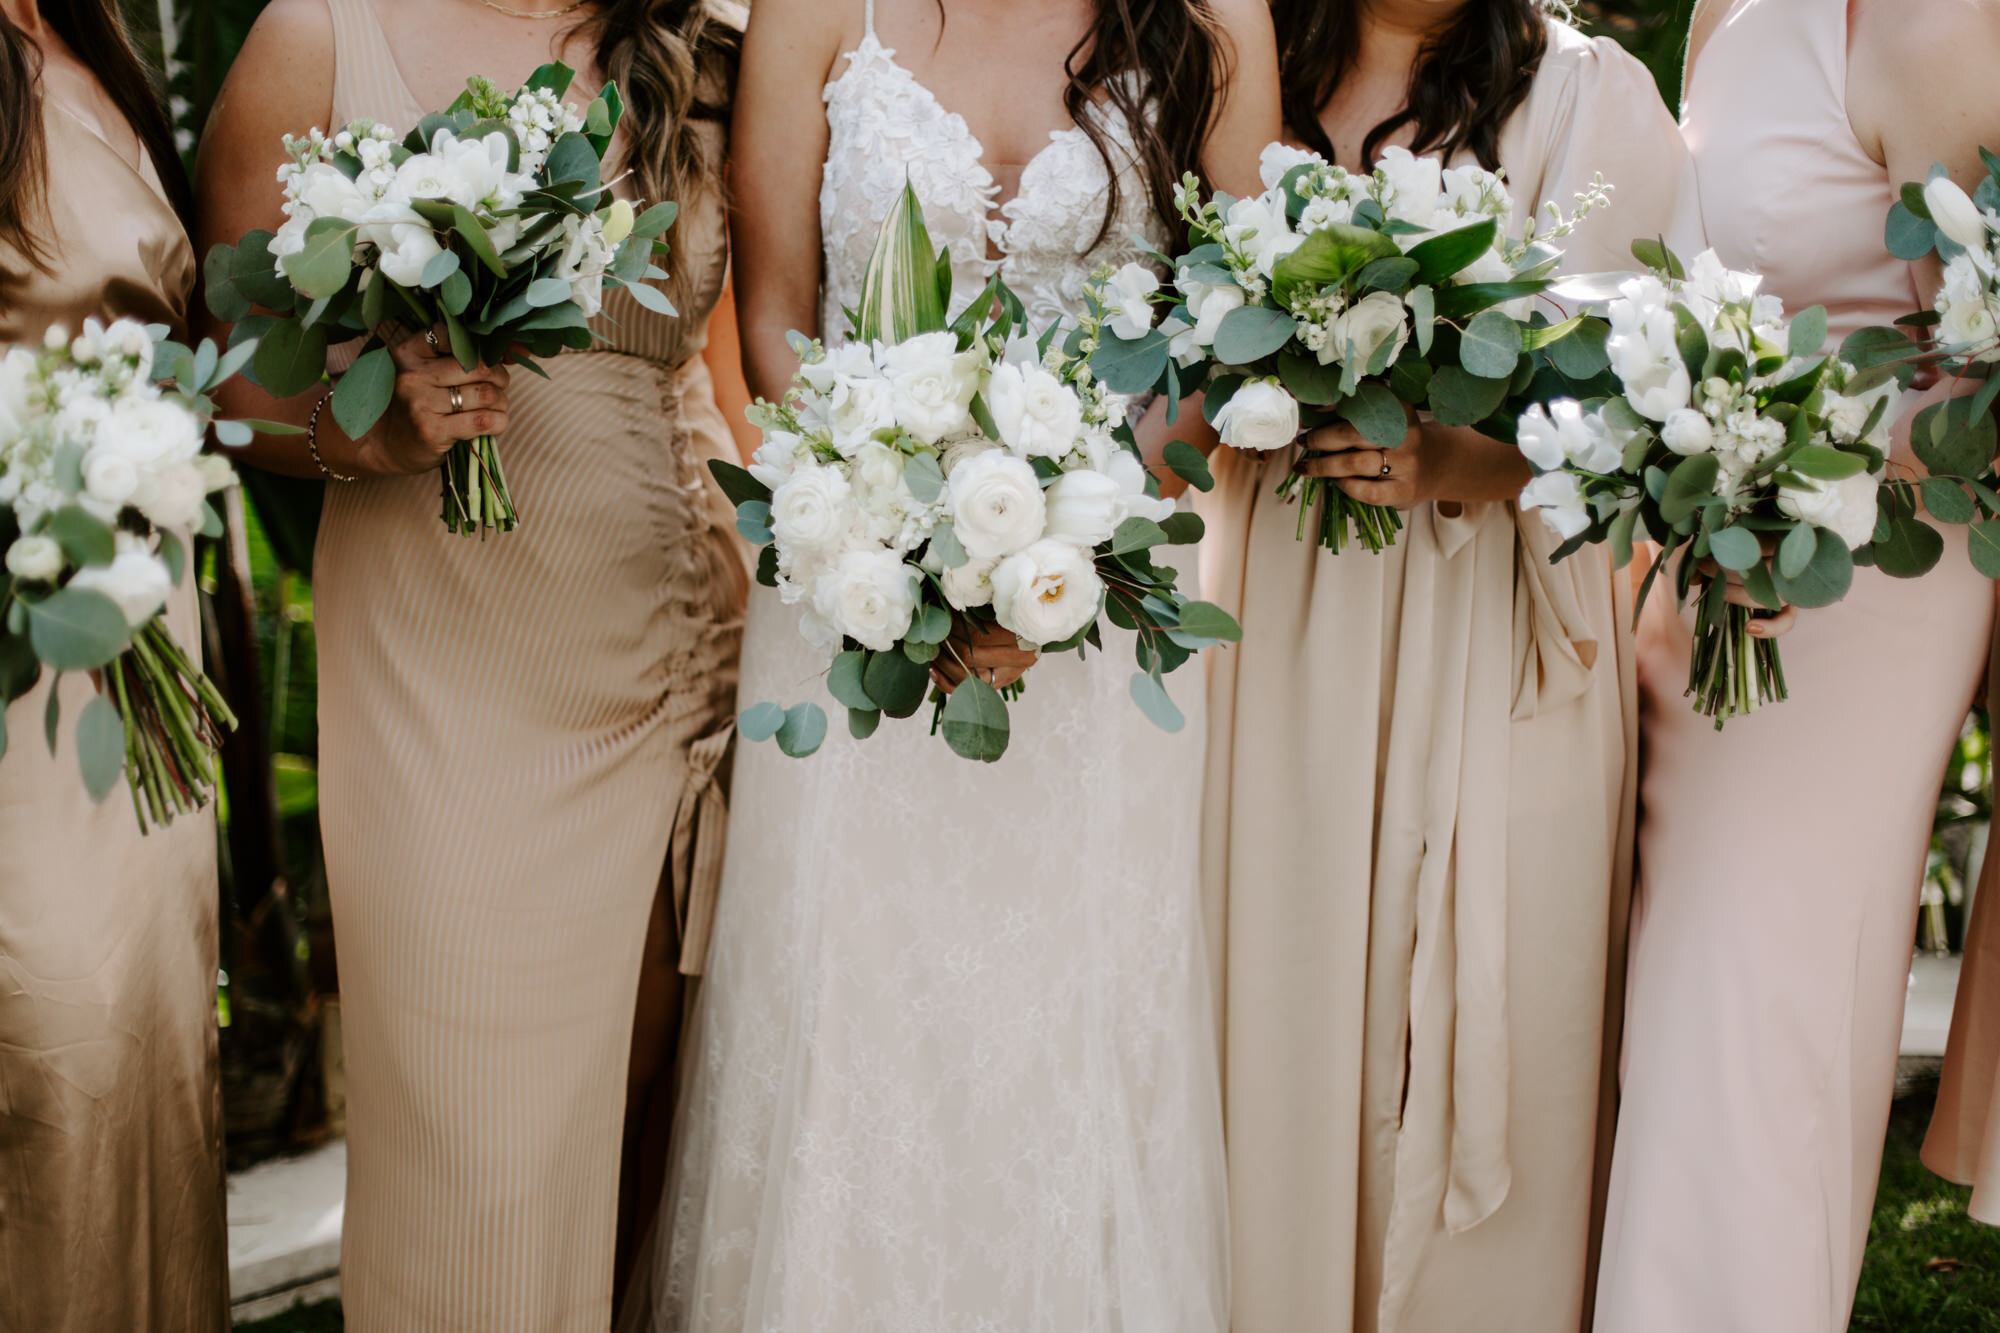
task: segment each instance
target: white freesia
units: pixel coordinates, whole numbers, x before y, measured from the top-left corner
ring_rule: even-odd
[[[7,550],[5,560],[6,570],[17,579],[33,582],[52,582],[60,573],[64,564],[64,556],[60,545],[50,537],[38,534],[19,537]]]
[[[1104,321],[1119,338],[1130,341],[1141,338],[1152,328],[1155,314],[1151,298],[1159,288],[1159,279],[1151,269],[1138,263],[1128,263],[1116,271],[1104,286]]]
[[[969,555],[980,558],[1006,557],[1042,537],[1047,509],[1039,480],[1030,464],[1004,451],[992,450],[961,461],[950,474],[946,484],[947,507],[957,539]]]
[[[1965,191],[1947,176],[1939,175],[1926,183],[1922,191],[1924,202],[1938,230],[1954,243],[1968,250],[1984,250],[1988,242],[1988,231],[1985,216]]]
[[[1520,450],[1539,471],[1550,471],[1570,462],[1590,472],[1609,472],[1621,463],[1624,449],[1598,413],[1586,413],[1578,401],[1564,398],[1544,409],[1541,404],[1532,405],[1519,421],[1517,439]]]
[[[1267,451],[1286,447],[1298,437],[1300,426],[1299,402],[1274,379],[1245,381],[1216,413],[1212,422],[1224,445],[1256,451]]]
[[[1872,539],[1877,522],[1879,481],[1865,471],[1834,482],[1805,477],[1812,489],[1780,489],[1777,501],[1780,511],[1814,526],[1833,532],[1853,551]]]
[[[970,425],[969,404],[978,391],[981,359],[976,349],[958,352],[956,335],[944,331],[924,334],[880,349],[879,364],[893,390],[896,418],[901,427],[926,444],[934,444]]]
[[[1073,448],[1083,427],[1083,407],[1075,392],[1052,373],[1038,365],[1004,363],[994,367],[988,379],[985,399],[1002,441],[1021,456],[1061,457]]]
[[[845,550],[817,579],[813,595],[813,610],[836,630],[876,652],[891,651],[909,629],[916,604],[915,586],[919,576],[897,553],[874,546]]]
[[[783,548],[811,555],[824,552],[844,541],[853,521],[848,505],[851,489],[848,479],[836,468],[821,466],[799,467],[771,493],[771,530]]]
[[[1566,541],[1590,527],[1591,517],[1575,476],[1567,472],[1551,471],[1535,477],[1522,490],[1518,503],[1521,511],[1539,510],[1545,522]]]
[[[1620,288],[1621,298],[1611,303],[1608,314],[1612,331],[1605,345],[1612,369],[1622,382],[1626,398],[1644,418],[1664,422],[1676,408],[1688,407],[1693,383],[1678,348],[1677,331],[1669,293],[1657,279],[1647,276],[1627,280]]]
[[[1000,562],[991,573],[992,605],[998,622],[1021,638],[1040,646],[1065,641],[1080,631],[1096,617],[1104,586],[1088,552],[1069,542],[1044,539]]]
[[[130,533],[119,532],[116,539],[114,559],[107,565],[84,568],[73,574],[67,586],[101,593],[116,603],[130,628],[140,628],[163,608],[172,590],[172,579],[165,565],[149,548],[145,540]]]

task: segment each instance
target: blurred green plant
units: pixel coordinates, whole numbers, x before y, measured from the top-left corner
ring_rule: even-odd
[[[1579,25],[1588,34],[1610,36],[1648,66],[1669,109],[1679,112],[1684,51],[1695,0],[1580,0],[1572,6]]]

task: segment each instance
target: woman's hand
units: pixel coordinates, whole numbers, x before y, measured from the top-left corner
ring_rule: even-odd
[[[375,475],[411,475],[435,469],[455,443],[485,435],[501,435],[507,424],[509,370],[504,367],[478,367],[468,373],[443,348],[444,344],[434,333],[414,333],[389,348],[398,368],[394,401],[378,426],[356,445],[355,466]]]
[[[1324,453],[1323,457],[1301,457],[1294,470],[1301,476],[1331,479],[1344,492],[1359,502],[1408,510],[1427,502],[1446,504],[1514,499],[1533,473],[1516,448],[1473,431],[1420,420],[1405,406],[1409,424],[1402,443],[1390,450],[1369,444],[1354,426],[1343,422],[1317,428],[1305,435],[1305,448]]]
[[[1038,659],[1038,651],[1020,648],[1016,635],[997,625],[976,625],[962,617],[954,616],[952,632],[931,667],[932,680],[947,693],[953,691],[971,672],[998,689],[1016,683]]]
[[[1770,639],[1782,637],[1793,629],[1797,621],[1797,608],[1786,603],[1774,613],[1752,597],[1743,582],[1741,573],[1723,570],[1713,559],[1703,559],[1697,566],[1702,575],[1710,579],[1721,578],[1726,582],[1724,597],[1728,603],[1751,610],[1754,614],[1746,630],[1752,637]],[[1775,543],[1764,537],[1761,541],[1766,559],[1775,555]]]

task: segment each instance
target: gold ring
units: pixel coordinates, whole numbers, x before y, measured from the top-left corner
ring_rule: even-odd
[[[429,346],[433,352],[441,352],[441,345],[434,330],[426,329],[424,335]]]
[[[463,392],[460,386],[453,385],[449,387],[449,398],[453,414],[462,412],[464,408]]]

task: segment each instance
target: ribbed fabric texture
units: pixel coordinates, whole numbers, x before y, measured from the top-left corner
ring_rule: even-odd
[[[675,230],[676,262],[702,266],[687,320],[660,319],[623,297],[600,329],[616,347],[549,360],[549,380],[517,372],[501,451],[522,520],[517,531],[474,541],[443,528],[435,475],[329,485],[316,561],[323,827],[339,950],[349,1118],[349,1185],[342,1267],[347,1326],[359,1333],[599,1333],[608,1328],[621,1118],[637,979],[649,910],[666,874],[684,918],[716,849],[692,845],[720,822],[713,774],[727,745],[746,575],[725,503],[705,477],[705,460],[730,454],[729,438],[695,349],[720,283],[724,243],[717,209],[686,210]],[[335,123],[370,116],[404,127],[421,114],[399,74],[370,0],[329,0],[336,31]]]

